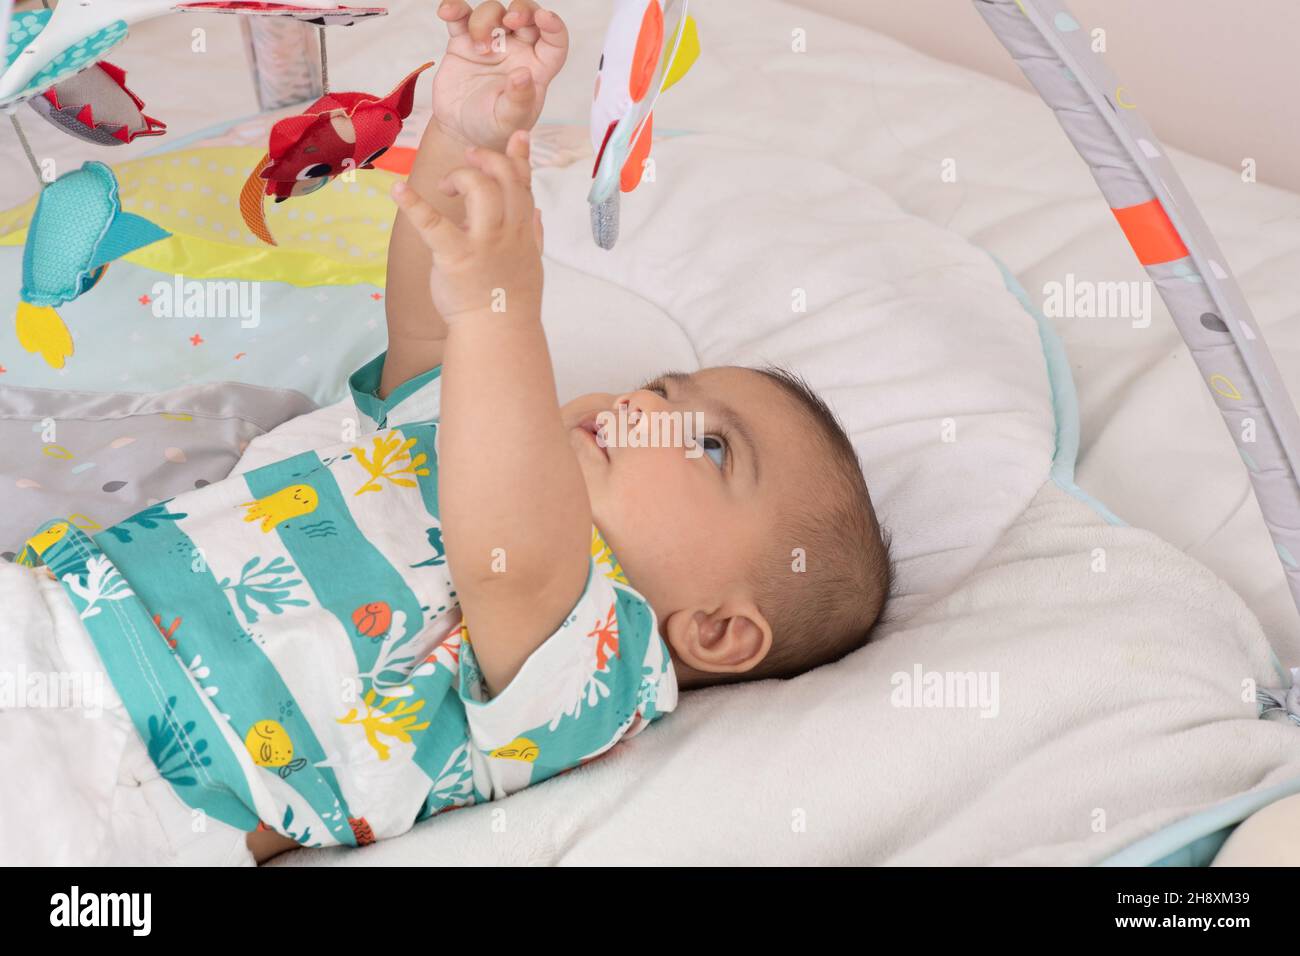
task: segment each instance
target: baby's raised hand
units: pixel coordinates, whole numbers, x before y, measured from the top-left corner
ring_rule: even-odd
[[[442,0],[437,15],[446,22],[451,39],[433,82],[433,119],[445,133],[467,144],[502,151],[513,131],[532,128],[541,112],[547,87],[564,64],[568,50],[568,32],[561,18],[554,12],[540,8],[534,0],[512,0],[508,11],[498,0],[488,0],[472,10],[466,0]]]
[[[433,304],[449,327],[470,316],[496,313],[539,318],[543,277],[541,259],[543,239],[540,211],[535,208],[531,188],[528,132],[520,129],[509,137],[504,154],[478,146],[465,150],[468,165],[451,170],[438,186],[446,196],[464,196],[466,220],[462,227],[443,215],[408,184],[400,181],[393,185],[392,197],[433,255],[430,285]]]

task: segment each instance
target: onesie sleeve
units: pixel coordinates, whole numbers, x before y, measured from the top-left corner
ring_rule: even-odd
[[[677,683],[666,645],[659,636],[654,613],[644,598],[632,588],[598,531],[593,528],[591,561],[585,590],[559,629],[536,648],[506,688],[489,699],[472,646],[472,621],[465,621],[459,658],[459,695],[464,705],[471,742],[485,763],[494,799],[594,759],[676,707]]]
[[[350,392],[358,413],[358,422],[362,434],[385,428],[439,421],[440,416],[441,378],[442,365],[438,366],[408,380],[392,391],[386,399],[380,399],[377,395],[387,354],[386,350],[353,372],[348,381]]]

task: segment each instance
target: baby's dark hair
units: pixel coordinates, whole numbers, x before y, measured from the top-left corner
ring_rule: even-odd
[[[895,567],[890,552],[890,534],[880,526],[855,449],[841,421],[800,375],[776,365],[752,368],[780,387],[810,419],[825,456],[811,463],[804,501],[794,501],[779,517],[770,545],[751,562],[751,580],[759,608],[773,629],[773,642],[767,657],[753,669],[733,679],[790,678],[839,659],[870,642],[895,582]]]

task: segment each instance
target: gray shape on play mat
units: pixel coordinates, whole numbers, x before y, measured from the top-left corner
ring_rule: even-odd
[[[159,501],[228,476],[239,458],[244,445],[282,422],[315,409],[315,403],[297,391],[231,383],[208,383],[152,394],[83,392],[0,386],[0,485],[5,491],[5,504],[0,510],[0,555],[15,555],[38,525],[51,518],[67,517],[93,534]],[[54,442],[45,441],[52,424]]]

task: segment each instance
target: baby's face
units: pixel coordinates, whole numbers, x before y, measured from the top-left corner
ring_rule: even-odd
[[[744,368],[716,367],[685,375],[667,374],[623,395],[599,393],[583,395],[562,407],[562,417],[583,471],[595,522],[632,583],[654,607],[662,625],[674,611],[700,609],[711,612],[743,588],[747,569],[761,550],[772,546],[769,536],[780,508],[788,507],[808,481],[809,463],[818,460],[812,425],[782,388],[763,374]],[[595,433],[599,413],[605,413],[605,448]],[[625,405],[626,435],[620,434],[619,405]],[[696,439],[697,447],[683,447],[687,436]]]

